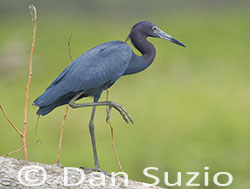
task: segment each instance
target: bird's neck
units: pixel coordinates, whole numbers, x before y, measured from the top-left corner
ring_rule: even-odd
[[[145,63],[149,64],[148,66],[152,63],[155,57],[156,51],[153,45],[153,44],[148,41],[147,42],[146,36],[137,34],[135,33],[133,36],[133,32],[130,37],[131,37],[131,41],[137,50],[141,52],[142,56],[140,57],[143,58],[145,62],[146,61]]]
[[[124,75],[127,75],[136,73],[142,71],[148,67],[149,66],[150,66],[153,61],[155,57],[156,51],[153,45],[153,44],[148,41],[147,40],[145,35],[139,34],[135,32],[131,32],[130,34],[130,38],[132,43],[138,51],[140,51],[142,55],[140,56],[138,56],[133,53],[133,56],[131,60],[130,64],[127,69]]]

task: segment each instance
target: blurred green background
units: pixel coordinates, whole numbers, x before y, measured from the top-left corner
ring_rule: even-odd
[[[55,164],[62,119],[66,107],[58,108],[48,115],[40,118],[36,134],[36,109],[31,104],[48,86],[69,63],[67,43],[71,33],[72,35],[71,48],[73,60],[89,49],[104,42],[114,40],[125,40],[133,24],[141,20],[148,20],[158,25],[161,29],[187,45],[186,49],[159,39],[148,39],[156,46],[157,54],[154,62],[145,72],[122,78],[110,89],[110,99],[123,105],[135,121],[135,125],[127,125],[116,111],[112,111],[111,117],[115,134],[115,142],[122,165],[130,178],[146,182],[154,182],[142,174],[143,169],[150,166],[158,167],[159,171],[150,171],[161,179],[160,185],[164,186],[163,173],[169,172],[171,183],[175,182],[177,172],[182,171],[182,188],[190,177],[184,174],[189,171],[199,171],[201,174],[196,182],[204,186],[204,167],[209,166],[209,188],[219,188],[213,182],[213,174],[223,171],[230,172],[234,178],[233,184],[226,188],[250,188],[250,114],[250,63],[250,10],[250,1],[236,1],[222,0],[200,1],[196,0],[184,1],[157,0],[153,1],[134,0],[118,1],[113,0],[57,1],[0,1],[0,102],[17,127],[22,131],[25,99],[25,90],[28,74],[29,53],[31,46],[33,25],[28,8],[29,3],[33,3],[37,6],[38,22],[33,68],[33,77],[30,89],[30,103],[28,117],[28,142],[38,139],[42,142],[28,147],[29,160]],[[93,167],[93,160],[88,125],[91,108],[69,110],[66,122],[60,163],[64,166]],[[101,167],[107,171],[119,171],[113,152],[111,142],[110,129],[105,121],[106,109],[99,107],[95,121],[97,145]],[[0,112],[0,155],[13,151],[22,145],[20,138]],[[12,157],[23,159],[23,152],[19,152]],[[227,182],[227,178],[221,176],[220,183]],[[92,99],[86,99],[82,102],[88,102]],[[105,99],[104,92],[101,99]]]

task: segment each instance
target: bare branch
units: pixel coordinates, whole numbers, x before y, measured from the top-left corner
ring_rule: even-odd
[[[34,144],[39,142],[41,140],[40,139],[36,140],[36,141],[32,143],[26,144],[26,146],[23,146],[12,152],[10,152],[6,154],[2,155],[5,157],[9,157],[9,156],[18,152],[24,149],[24,147],[26,147]]]
[[[62,123],[61,132],[60,136],[58,149],[56,161],[56,164],[59,165],[60,157],[61,150],[63,137],[64,129],[64,127],[68,111],[69,107],[68,109],[68,105],[66,105],[65,108],[66,108],[65,111]],[[71,41],[72,35],[71,33],[69,38],[68,45],[68,50],[70,62],[71,65],[72,61],[71,48],[70,49],[71,45]]]
[[[6,118],[11,125],[16,131],[20,136],[22,138],[23,138],[23,134],[22,134],[20,130],[19,132],[19,130],[13,123],[8,116],[1,104],[0,103],[0,108]]]
[[[33,4],[29,6],[29,7],[31,14],[33,23],[34,21],[33,34],[33,39],[32,46],[30,54],[29,69],[29,75],[27,85],[25,89],[26,99],[25,107],[24,112],[24,125],[23,138],[24,154],[24,158],[27,162],[28,159],[27,148],[26,135],[27,137],[27,115],[28,111],[29,97],[29,89],[32,77],[32,64],[33,56],[35,45],[35,37],[36,37],[37,21],[36,8]]]
[[[64,127],[68,111],[69,107],[68,109],[68,105],[64,106],[66,107],[62,123],[61,131],[59,143],[57,155],[56,164],[59,165],[60,156],[62,144],[64,129]]]
[[[70,48],[71,44],[72,35],[71,33],[69,38],[68,45],[68,54],[69,52],[70,65],[72,63],[72,59],[71,50],[71,46]]]
[[[125,172],[124,171],[122,167],[121,163],[119,159],[118,153],[117,153],[114,141],[114,136],[112,124],[110,119],[108,119],[108,123],[110,127],[111,131],[112,142],[112,146],[115,157],[118,164],[121,172]],[[108,87],[108,83],[106,86],[106,101],[108,101],[109,94]],[[109,109],[108,105],[106,108],[106,112],[108,113],[108,107]]]

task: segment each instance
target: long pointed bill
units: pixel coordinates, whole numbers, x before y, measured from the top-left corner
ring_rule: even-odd
[[[185,45],[171,36],[159,29],[157,32],[160,38],[165,39],[176,44],[181,46],[186,47]]]

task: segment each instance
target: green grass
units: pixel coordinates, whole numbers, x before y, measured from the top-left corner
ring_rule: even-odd
[[[142,171],[145,167],[153,166],[160,168],[157,174],[162,179],[160,185],[165,186],[162,177],[164,171],[169,173],[173,183],[178,171],[183,171],[183,186],[189,177],[184,174],[189,171],[199,171],[203,174],[205,165],[210,167],[210,188],[217,188],[212,182],[212,175],[221,171],[228,171],[234,176],[233,184],[229,188],[249,188],[250,146],[249,138],[250,130],[250,89],[249,84],[250,60],[249,49],[250,37],[249,13],[237,11],[220,12],[206,13],[199,12],[199,16],[183,13],[177,16],[173,12],[172,20],[166,21],[152,18],[161,28],[187,45],[185,49],[158,39],[149,39],[155,44],[157,51],[157,56],[153,64],[144,72],[136,75],[122,78],[110,89],[110,99],[123,105],[133,117],[135,125],[126,125],[117,112],[113,111],[111,117],[115,133],[115,141],[121,162],[130,178],[152,183],[152,180],[143,176]],[[118,21],[103,24],[103,20],[85,20],[81,18],[62,20],[39,18],[34,63],[33,78],[30,90],[30,96],[31,102],[45,90],[51,81],[67,66],[69,61],[67,47],[67,43],[70,33],[72,33],[71,51],[75,59],[91,47],[106,41],[119,39],[124,40],[128,34],[131,22],[124,20],[122,25],[118,25]],[[21,39],[26,46],[25,64],[0,76],[1,103],[18,128],[23,129],[23,113],[25,98],[24,89],[26,85],[27,77],[28,59],[32,33],[32,27],[30,19],[3,20],[1,25],[6,30],[0,30],[0,52],[13,39]],[[88,126],[91,108],[75,110],[70,109],[66,122],[61,161],[64,166],[93,167],[92,152]],[[29,160],[53,164],[55,162],[62,119],[65,108],[60,107],[45,117],[40,117],[37,133],[35,131],[37,116],[30,102],[28,118],[28,141],[31,142],[40,138],[42,142],[29,147]],[[98,108],[95,122],[97,143],[101,167],[108,171],[119,171],[113,154],[109,127],[105,121],[105,108]],[[0,115],[1,132],[0,137],[0,155],[14,150],[22,145],[20,138],[9,125],[4,117]],[[17,158],[24,158],[21,152],[13,156]],[[203,183],[203,175],[196,181]],[[6,63],[0,61],[0,66]]]

